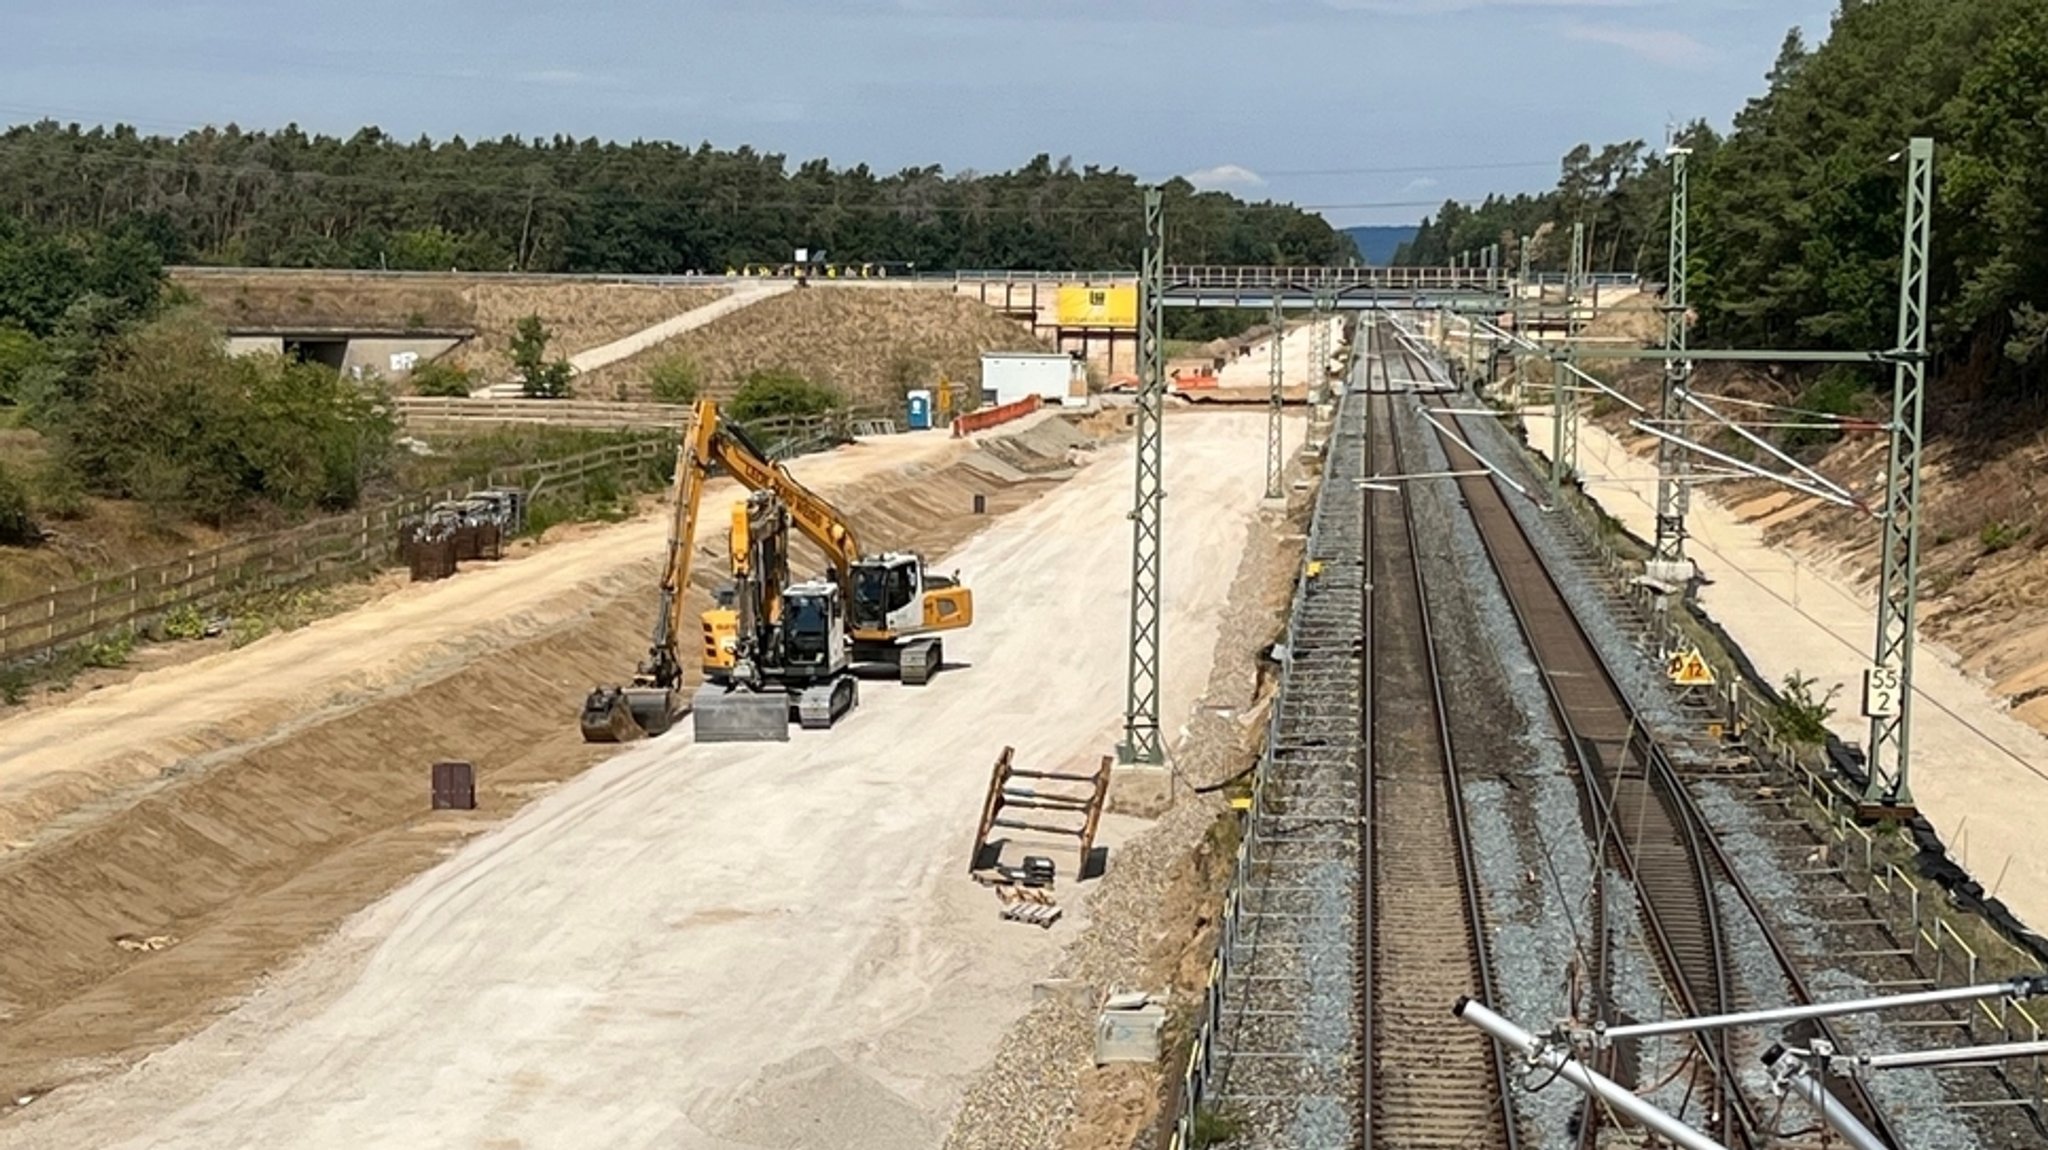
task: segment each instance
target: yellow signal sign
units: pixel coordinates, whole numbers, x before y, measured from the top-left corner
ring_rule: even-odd
[[[1711,686],[1716,682],[1712,670],[1696,648],[1673,653],[1667,665],[1667,674],[1674,684],[1682,686]]]

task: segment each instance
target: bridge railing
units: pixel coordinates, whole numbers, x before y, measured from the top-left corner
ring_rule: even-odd
[[[1198,265],[1174,265],[1165,269],[1169,289],[1227,292],[1268,291],[1276,289],[1310,292],[1370,288],[1390,290],[1480,290],[1499,287],[1507,281],[1499,272],[1481,268],[1415,267],[1319,267]]]

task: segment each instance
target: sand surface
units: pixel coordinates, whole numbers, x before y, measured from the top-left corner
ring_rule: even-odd
[[[1023,762],[1054,769],[1088,766],[1112,747],[1121,724],[1128,601],[1130,443],[1097,452],[1075,478],[989,527],[940,564],[961,569],[977,592],[977,626],[946,641],[951,668],[926,689],[867,682],[861,708],[830,733],[796,732],[790,744],[694,747],[685,730],[630,748],[538,801],[375,906],[214,1026],[121,1075],[55,1093],[0,1129],[0,1146],[577,1147],[923,1146],[937,1143],[952,1107],[1078,919],[1047,933],[997,920],[994,898],[964,875],[970,839],[993,755],[1008,742]],[[1264,414],[1176,416],[1168,428],[1162,721],[1177,727],[1202,689],[1229,586],[1259,502]],[[331,658],[351,623],[308,628],[302,659]],[[280,657],[268,671],[288,680],[296,660]],[[1110,819],[1111,847],[1133,827]],[[173,730],[205,723],[183,714]]]

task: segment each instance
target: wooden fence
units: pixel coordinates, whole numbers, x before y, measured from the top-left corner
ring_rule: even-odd
[[[42,594],[0,605],[0,667],[45,658],[62,650],[146,626],[184,608],[207,609],[246,593],[316,585],[394,561],[399,523],[433,504],[488,486],[523,486],[533,502],[578,493],[596,475],[653,461],[673,448],[667,437],[649,437],[558,460],[504,469],[449,487],[191,554],[179,560],[142,566],[48,590]],[[747,425],[747,431],[771,457],[779,460],[829,448],[854,436],[894,432],[894,420],[874,409],[850,409],[813,417],[766,419]],[[662,417],[624,424],[553,423],[557,426],[628,426],[644,430],[678,427],[689,408],[669,405],[603,404],[542,400],[407,400],[400,404],[432,403],[489,412],[503,408],[523,416],[499,422],[550,422],[549,417],[584,418],[577,409],[608,409],[618,418],[626,409],[646,409]]]
[[[456,498],[480,487],[508,485],[524,486],[535,500],[576,493],[596,475],[651,464],[670,448],[664,440],[648,439],[609,446],[568,458],[501,470],[467,482],[385,503],[356,513],[325,518],[290,529],[246,539],[169,562],[134,567],[0,605],[0,666],[45,658],[67,648],[145,626],[182,609],[206,610],[242,594],[317,584],[388,563],[396,556],[399,524],[406,518],[440,501]]]
[[[454,397],[395,397],[394,412],[405,428],[418,432],[472,429],[481,425],[532,425],[591,430],[646,430],[682,428],[692,412],[690,405],[539,399],[497,399]],[[818,416],[773,418],[747,423],[748,432],[765,444],[788,441],[808,442],[895,430],[895,412],[872,407],[839,410]]]
[[[581,429],[620,430],[680,428],[688,418],[691,410],[687,405],[539,399],[494,399],[408,396],[394,398],[394,413],[406,428],[417,431],[473,428],[480,424],[528,424]]]

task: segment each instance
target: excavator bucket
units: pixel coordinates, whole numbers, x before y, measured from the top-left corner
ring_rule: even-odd
[[[729,688],[708,684],[699,689],[693,699],[692,710],[695,739],[699,743],[789,741],[790,695],[780,690],[757,692],[740,687]]]
[[[599,687],[587,697],[580,718],[581,734],[587,743],[621,743],[661,734],[668,730],[673,720],[673,700],[671,692],[657,688]]]

